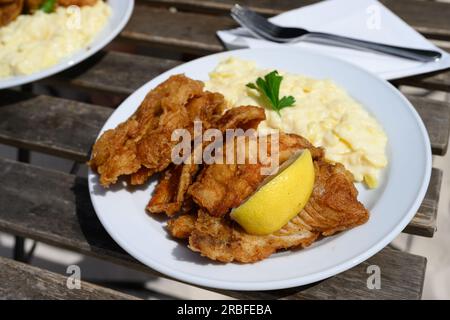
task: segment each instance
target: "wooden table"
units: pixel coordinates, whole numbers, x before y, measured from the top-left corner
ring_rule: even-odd
[[[151,274],[156,273],[129,256],[110,238],[96,217],[89,198],[86,178],[75,175],[79,164],[87,161],[90,149],[101,127],[118,103],[140,86],[162,72],[192,58],[225,50],[215,34],[216,30],[233,27],[235,23],[227,15],[234,0],[160,0],[150,1],[138,0],[132,19],[117,39],[103,51],[71,70],[29,86],[0,92],[0,143],[20,148],[17,161],[0,159],[0,231],[15,235],[19,242],[24,237],[116,263]],[[219,291],[236,298],[333,299],[420,299],[422,292],[426,263],[426,258],[403,252],[388,247],[365,262],[345,272],[310,286],[269,292],[247,292]],[[83,285],[83,291],[68,290],[65,285],[66,278],[13,260],[0,258],[0,298],[132,298],[121,293],[89,284]],[[450,3],[412,0],[383,0],[382,2],[429,39],[450,40]],[[435,155],[443,155],[447,152],[450,124],[450,103],[414,96],[407,96],[423,119],[430,135],[432,150]],[[441,170],[433,169],[430,186],[419,211],[403,232],[432,238],[436,228],[436,219],[442,175]],[[402,91],[403,85],[450,92],[450,70],[437,73],[398,80],[394,82]],[[283,11],[314,2],[310,0],[244,0],[239,2],[267,15],[277,14]],[[71,172],[62,172],[27,164],[29,151],[36,151],[71,160],[75,164]],[[367,289],[367,267],[374,264],[382,269],[382,289]],[[46,89],[47,94],[39,94],[42,88]],[[22,256],[18,245],[17,256]]]

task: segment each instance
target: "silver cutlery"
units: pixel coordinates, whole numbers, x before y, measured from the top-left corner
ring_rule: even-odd
[[[231,15],[235,21],[248,30],[256,37],[279,43],[294,43],[303,41],[351,48],[361,50],[365,50],[377,52],[423,62],[438,61],[442,55],[439,51],[418,49],[395,46],[373,42],[355,39],[351,38],[327,33],[310,31],[300,28],[283,27],[273,24],[264,17],[257,13],[249,9],[236,4],[231,10]]]

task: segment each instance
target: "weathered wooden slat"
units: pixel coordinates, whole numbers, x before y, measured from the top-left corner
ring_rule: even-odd
[[[64,276],[6,258],[0,257],[0,300],[91,300],[135,300],[135,297],[96,285],[87,282],[81,281],[80,288],[69,289],[67,285],[68,278]]]
[[[86,104],[73,101],[45,96],[35,96],[7,90],[8,91],[0,91],[0,143],[42,152],[71,159],[82,162],[87,160],[88,153],[101,127],[112,112],[109,108]]]
[[[409,95],[407,97],[418,112],[422,119],[427,129],[430,139],[433,153],[439,155],[445,155],[448,149],[448,145],[450,133],[450,103]]]
[[[181,10],[186,10],[200,12],[220,13],[227,14],[235,3],[248,7],[257,12],[267,15],[274,15],[290,10],[307,5],[317,3],[319,0],[299,0],[295,1],[291,0],[279,0],[275,1],[271,0],[242,0],[238,1],[232,0],[144,0],[140,2],[161,6],[165,6],[174,7]]]
[[[85,88],[92,89],[100,89],[108,92],[117,93],[130,94],[153,77],[173,66],[180,63],[176,61],[146,57],[129,54],[113,52],[109,52],[101,57],[84,72],[80,72],[76,75],[64,75],[64,77],[69,78],[72,84]],[[422,117],[429,133],[433,151],[434,154],[442,155],[446,153],[448,147],[448,143],[450,126],[450,104],[429,99],[418,98],[413,96],[408,97]],[[132,68],[127,67],[132,64]],[[133,82],[128,80],[133,78]]]
[[[450,15],[450,4],[442,2],[436,1],[404,0],[381,0],[382,3],[419,32],[425,35],[442,39],[450,39],[450,31],[448,23],[448,18]],[[184,10],[208,12],[218,12],[228,15],[231,7],[236,3],[247,6],[258,12],[268,15],[275,15],[293,9],[318,2],[318,0],[300,0],[296,1],[290,0],[280,0],[276,1],[266,0],[244,0],[240,1],[230,0],[146,0],[147,3],[152,3],[158,5],[172,6]]]
[[[86,179],[13,161],[0,159],[0,204],[0,230],[40,241],[125,265],[140,270],[152,273],[155,272],[137,262],[127,254],[109,237],[96,216],[91,204]],[[426,259],[402,252],[385,249],[366,262],[350,270],[311,286],[279,291],[260,293],[246,293],[244,298],[306,298],[311,299],[326,298],[368,299],[372,298],[389,299],[420,299],[422,290],[426,263]],[[381,289],[368,289],[366,284],[368,276],[367,269],[368,265],[378,265],[381,270]],[[237,292],[227,292],[226,294],[238,296]]]
[[[130,22],[121,34],[121,37],[130,40],[139,41],[147,45],[166,48],[184,53],[203,54],[213,53],[223,51],[224,47],[216,35],[216,31],[237,26],[229,17],[223,16],[214,16],[200,13],[184,12],[176,12],[161,8],[156,8],[149,6],[138,4]],[[405,80],[397,80],[396,83],[401,84],[407,84],[437,90],[450,91],[450,72],[441,72],[436,74],[409,78]],[[211,1],[174,0],[173,4],[195,5],[195,8],[203,7],[207,8],[212,6],[229,8],[234,1],[227,1],[223,2]],[[407,1],[414,4],[412,11],[417,10],[416,6],[420,6],[426,2],[421,1]],[[443,11],[450,9],[450,4],[438,4],[438,6],[444,5]],[[259,1],[249,1],[252,5],[257,6]],[[280,8],[285,8],[288,1],[284,5]],[[261,6],[258,8],[265,8],[268,6]],[[440,27],[435,30],[441,30]]]
[[[442,179],[443,173],[439,170],[434,169],[433,168],[429,186],[425,197],[418,212],[407,226],[403,231],[410,234],[419,235],[427,237],[433,237],[437,227],[436,221],[440,196],[440,191],[442,183]]]
[[[126,39],[141,41],[149,45],[168,47],[182,52],[200,54],[212,53],[222,51],[223,47],[215,33],[218,30],[236,27],[236,25],[232,19],[227,17],[196,13],[176,12],[161,8],[155,8],[148,6],[138,4],[126,28],[122,31],[121,36]]]

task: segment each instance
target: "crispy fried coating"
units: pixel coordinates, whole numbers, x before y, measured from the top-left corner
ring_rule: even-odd
[[[0,2],[0,27],[4,26],[15,20],[20,14],[21,13],[23,8],[24,2],[23,0],[13,0],[11,1],[6,1]]]
[[[249,235],[239,226],[229,219],[229,215],[221,217],[214,217],[203,210],[199,211],[195,226],[189,237],[189,247],[193,250],[208,258],[224,262],[234,261],[247,263],[262,260],[278,250],[299,247],[306,247],[316,240],[320,235],[329,236],[336,232],[346,230],[364,223],[368,220],[369,214],[367,210],[357,199],[358,192],[354,186],[352,176],[341,164],[334,165],[322,160],[315,160],[316,179],[313,192],[309,201],[303,210],[278,232],[264,236]],[[189,227],[184,227],[184,237],[191,228],[192,223],[189,219]],[[171,223],[177,225],[182,223],[175,221]],[[196,217],[191,215],[191,219]]]
[[[181,210],[185,197],[186,191],[191,184],[199,166],[192,163],[190,164],[183,164],[174,166],[166,171],[156,187],[152,197],[146,208],[150,213],[165,213],[169,216],[172,216]]]
[[[259,261],[279,250],[298,247],[306,247],[316,240],[320,236],[327,236],[365,223],[370,215],[367,210],[357,199],[358,193],[353,183],[353,175],[340,164],[333,164],[326,162],[323,158],[323,149],[315,148],[305,139],[293,134],[280,134],[279,145],[280,163],[282,163],[299,150],[307,148],[311,151],[314,162],[316,176],[312,194],[307,204],[303,210],[278,232],[264,236],[248,235],[241,227],[231,220],[228,214],[231,209],[238,206],[256,190],[264,178],[260,173],[259,168],[249,164],[243,165],[210,165],[205,167],[193,185],[189,188],[189,193],[200,208],[193,229],[192,222],[195,216],[172,219],[169,230],[173,236],[181,235],[185,237],[189,230],[193,230],[189,236],[189,248],[210,259],[226,262],[236,261],[246,263]]]
[[[201,172],[196,180],[191,186],[188,191],[189,194],[198,205],[203,208],[210,214],[214,216],[222,216],[228,213],[230,209],[238,206],[248,197],[254,192],[267,176],[263,174],[261,170],[265,165],[259,161],[254,164],[250,164],[247,157],[244,164],[212,164],[205,167]],[[310,149],[314,160],[323,156],[323,150],[312,146],[307,140],[297,135],[280,133],[279,138],[279,162],[282,163],[300,149]],[[236,139],[235,146],[238,144]],[[270,145],[267,150],[270,151]],[[248,140],[245,141],[248,145]]]
[[[93,147],[92,157],[89,163],[92,169],[99,173],[101,184],[106,187],[117,182],[119,176],[130,175],[130,184],[144,184],[150,176],[167,168],[171,162],[171,153],[173,146],[178,143],[171,140],[172,132],[176,129],[184,129],[193,130],[193,120],[198,119],[202,120],[205,127],[210,126],[222,114],[224,106],[223,96],[217,93],[203,92],[203,82],[193,80],[181,75],[174,75],[148,93],[136,112],[126,121],[118,125],[115,129],[107,130],[98,140]]]
[[[169,217],[180,211],[188,188],[192,183],[194,177],[199,169],[198,165],[193,164],[193,157],[191,154],[191,164],[187,164],[179,165],[167,170],[159,182],[147,207],[147,210],[152,213],[166,213]],[[209,102],[202,101],[210,96],[204,96],[189,103],[188,110],[199,116],[202,121],[208,125],[204,129],[212,127],[219,129],[223,133],[226,129],[247,127],[255,129],[260,122],[265,119],[265,114],[262,108],[250,106],[242,106],[226,111],[224,115],[220,117],[216,117],[216,113],[206,114],[201,114],[206,109],[201,107]],[[205,145],[210,144],[206,142],[198,147],[203,150]]]
[[[175,218],[172,218],[168,221],[167,228],[169,232],[174,238],[183,239],[188,239],[195,227],[195,224],[197,220],[197,215],[189,213],[190,214],[184,214],[179,216]]]
[[[345,230],[365,223],[369,217],[369,213],[362,203],[357,200],[358,192],[353,183],[353,176],[343,165],[338,163],[333,165],[323,160],[319,160],[314,162],[316,178],[312,195],[305,207],[300,213],[299,216],[304,222],[314,230],[318,231],[324,236],[329,236],[339,231]]]

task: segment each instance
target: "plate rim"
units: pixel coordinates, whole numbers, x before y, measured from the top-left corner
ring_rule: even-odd
[[[89,49],[81,48],[62,60],[68,59],[68,61],[58,63],[48,68],[23,76],[15,76],[4,78],[0,78],[0,90],[11,88],[18,86],[27,84],[50,77],[73,67],[88,59],[101,50],[117,37],[117,36],[124,28],[129,21],[133,12],[135,4],[135,0],[125,0],[129,3],[123,18],[117,26],[106,36],[98,39],[97,45],[91,46],[93,42],[88,45]],[[72,59],[70,58],[79,53],[82,53],[79,57]]]
[[[167,269],[157,261],[150,263],[140,253],[129,249],[133,247],[115,235],[115,234],[103,220],[93,196],[93,186],[91,180],[92,175],[97,175],[88,167],[88,182],[90,198],[97,216],[109,235],[127,252],[142,263],[152,269],[178,281],[205,287],[227,290],[252,291],[257,290],[265,291],[291,288],[309,284],[320,281],[343,272],[365,261],[386,247],[407,225],[414,216],[422,203],[430,182],[432,166],[432,159],[431,146],[428,133],[421,117],[406,97],[394,86],[386,80],[358,66],[338,58],[303,48],[289,48],[289,50],[302,51],[328,59],[335,60],[352,68],[358,69],[386,85],[405,105],[420,129],[420,135],[426,151],[425,158],[425,175],[422,180],[422,184],[417,193],[414,202],[405,210],[406,214],[401,219],[399,223],[379,241],[364,252],[356,255],[352,258],[327,269],[300,278],[296,278],[258,282],[234,282],[204,278],[188,274],[171,269]],[[110,116],[105,122],[96,139],[105,131],[107,122],[119,111],[121,105],[128,103],[132,97],[157,78],[171,74],[172,70],[210,58],[231,55],[235,52],[254,51],[280,50],[280,48],[248,48],[244,49],[231,50],[200,57],[172,68],[151,79],[130,94]]]

